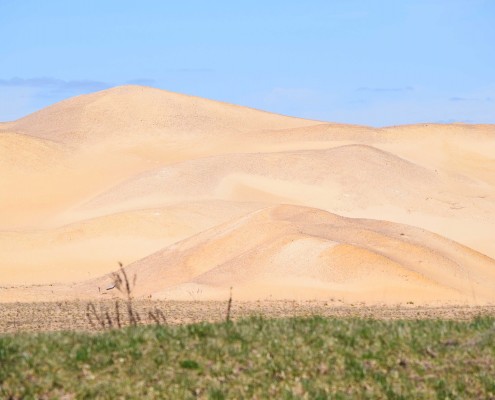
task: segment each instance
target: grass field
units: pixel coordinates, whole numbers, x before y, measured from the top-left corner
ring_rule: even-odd
[[[13,399],[46,398],[99,398],[104,399],[127,398],[169,398],[174,399],[191,398],[250,398],[323,399],[368,398],[415,399],[446,398],[495,399],[495,321],[494,317],[480,317],[467,321],[431,320],[384,320],[353,318],[326,318],[314,316],[305,318],[269,319],[254,317],[229,323],[206,323],[171,326],[137,326],[97,333],[65,332],[5,334],[0,337],[0,398]]]

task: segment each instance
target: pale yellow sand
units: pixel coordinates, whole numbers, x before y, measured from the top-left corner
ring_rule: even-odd
[[[128,267],[128,273],[139,275],[140,283],[135,294],[163,298],[188,298],[191,290],[198,299],[216,297],[222,289],[225,297],[229,287],[235,288],[236,298],[254,300],[258,298],[328,298],[330,293],[337,297],[368,302],[410,301],[425,302],[436,300],[455,300],[478,304],[495,301],[495,262],[491,259],[462,246],[416,228],[378,221],[348,219],[314,209],[283,205],[254,212],[237,220],[212,229],[154,254]]]
[[[303,299],[336,297],[373,303],[420,302],[483,304],[494,301],[495,215],[495,125],[446,125],[424,124],[377,129],[292,118],[223,103],[137,86],[126,86],[66,100],[17,121],[0,124],[0,301],[95,296],[97,286],[108,282],[91,280],[116,268],[119,260],[139,275],[138,295],[183,299],[189,298],[223,299],[232,285],[238,298],[252,299],[270,297]],[[90,280],[74,286],[14,288],[19,285],[73,282]],[[369,219],[364,222],[339,216]]]
[[[218,201],[195,203],[182,203],[161,208],[131,211],[108,215],[75,223],[58,228],[33,231],[0,231],[0,248],[2,248],[2,267],[0,271],[0,282],[7,282],[11,284],[70,282],[87,279],[115,270],[119,262],[127,264],[146,256],[166,246],[263,206],[258,203],[233,203]]]

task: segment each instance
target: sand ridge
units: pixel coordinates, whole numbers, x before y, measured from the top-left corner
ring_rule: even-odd
[[[143,282],[136,294],[167,298],[170,290],[177,296],[189,297],[187,291],[196,288],[198,299],[204,291],[205,298],[221,289],[225,292],[234,284],[238,298],[252,300],[260,297],[287,298],[297,292],[300,299],[326,297],[328,291],[340,292],[343,296],[362,301],[382,301],[390,287],[394,298],[403,293],[402,300],[420,293],[423,300],[455,298],[478,304],[495,301],[495,262],[489,258],[457,244],[419,229],[385,222],[349,219],[318,210],[299,206],[281,205],[257,211],[166,248],[128,267],[128,272],[137,274]]]
[[[129,272],[139,275],[136,296],[191,300],[191,292],[205,300],[224,299],[231,286],[239,298],[325,299],[333,297],[355,301],[393,304],[397,302],[475,304],[494,302],[495,157],[495,125],[429,124],[376,128],[305,120],[146,87],[124,86],[66,100],[15,121],[0,124],[0,244],[0,301],[98,297],[119,260],[129,265]]]
[[[73,143],[100,142],[108,139],[116,141],[136,140],[136,136],[151,136],[156,139],[165,134],[177,137],[198,134],[214,135],[227,133],[232,134],[245,131],[275,128],[279,129],[312,125],[316,122],[290,117],[286,117],[244,107],[151,88],[129,85],[114,88],[68,99],[39,111],[12,123],[12,129],[19,132],[64,143]]]

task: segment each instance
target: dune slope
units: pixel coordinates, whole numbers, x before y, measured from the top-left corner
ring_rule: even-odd
[[[231,222],[226,223],[167,247],[127,267],[127,274],[137,276],[136,295],[146,297],[184,299],[224,299],[232,286],[237,299],[276,298],[340,298],[370,302],[398,302],[413,301],[417,303],[454,300],[472,304],[480,304],[495,301],[495,261],[454,242],[420,229],[408,226],[379,221],[343,218],[320,210],[297,206],[281,205],[253,212]],[[96,292],[96,286],[105,287],[112,284],[109,277],[84,284],[84,290]]]
[[[483,182],[467,177],[424,167],[387,152],[368,145],[346,145],[323,150],[314,150],[268,153],[230,154],[185,161],[140,174],[125,181],[81,206],[80,212],[102,214],[111,209],[125,210],[158,206],[179,201],[198,199],[219,199],[231,201],[254,201],[274,204],[287,203],[315,207],[350,217],[361,217],[387,220],[411,225],[420,220],[422,227],[466,244],[494,258],[495,248],[491,242],[492,228],[495,224],[495,193]],[[477,233],[475,237],[465,227],[470,225]]]

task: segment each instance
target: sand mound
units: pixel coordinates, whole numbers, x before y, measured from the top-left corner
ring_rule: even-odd
[[[277,206],[249,214],[235,221],[224,224],[168,247],[127,267],[127,273],[137,275],[136,295],[145,297],[183,299],[223,299],[232,286],[237,299],[282,298],[340,298],[370,302],[414,302],[457,301],[480,304],[495,301],[495,261],[454,242],[417,228],[380,221],[361,220],[345,218],[319,210],[294,206]],[[85,285],[84,290],[96,292],[96,288],[111,284],[111,279],[105,278]]]
[[[467,177],[424,167],[368,145],[347,145],[323,150],[269,153],[232,154],[204,158],[178,163],[139,175],[98,196],[81,208],[101,215],[111,209],[124,210],[161,206],[180,201],[198,199],[219,199],[231,201],[253,201],[275,204],[286,203],[309,206],[351,217],[364,217],[411,224],[421,221],[421,226],[460,242],[465,243],[490,256],[495,258],[495,248],[492,243],[492,228],[495,224],[495,192],[483,182]],[[465,228],[468,223],[476,230],[476,237]]]
[[[296,202],[311,202],[310,197],[319,202],[323,194],[327,202],[332,200],[335,205],[335,196],[345,203],[372,204],[395,201],[406,202],[411,206],[429,195],[436,194],[443,184],[441,178],[434,172],[372,147],[363,145],[349,145],[323,150],[271,153],[232,154],[198,159],[171,165],[131,178],[85,205],[86,208],[101,207],[123,203],[122,207],[134,208],[138,202],[145,205],[195,198],[217,198],[239,200],[248,196],[248,200],[290,199]],[[303,192],[305,188],[313,193]]]
[[[495,125],[431,124],[376,128],[304,120],[150,88],[126,86],[66,100],[17,121],[0,124],[0,301],[95,296],[95,283],[21,288],[16,285],[79,281],[108,273],[120,261],[134,264],[129,268],[139,274],[141,295],[181,298],[224,298],[231,284],[238,298],[266,297],[313,298],[337,297],[368,302],[435,301],[471,303],[491,301],[495,279],[493,273],[495,210]]]
[[[259,208],[264,205],[253,203],[211,201],[207,202],[183,203],[162,208],[131,211],[103,216],[98,218],[88,219],[59,228],[34,231],[0,231],[0,241],[1,257],[0,282],[8,282],[12,284],[44,284],[56,282],[70,282],[88,279],[114,270],[118,262],[130,263],[146,256],[168,245]]]
[[[152,136],[156,140],[165,134],[173,133],[175,138],[180,139],[182,135],[187,136],[198,134],[206,135],[229,134],[264,129],[279,129],[312,125],[316,122],[296,118],[286,117],[235,105],[139,86],[122,86],[92,94],[79,96],[63,101],[32,114],[15,122],[11,126],[16,131],[64,143],[101,142],[108,138],[124,141],[130,136],[133,141],[139,136]]]

